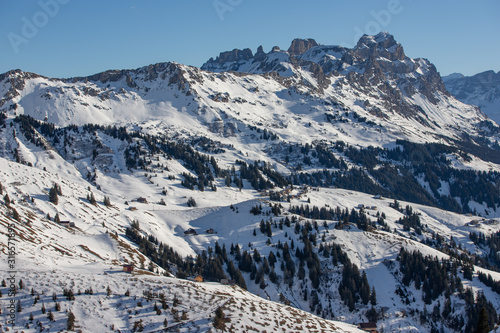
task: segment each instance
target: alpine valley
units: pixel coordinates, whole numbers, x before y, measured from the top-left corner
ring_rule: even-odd
[[[391,34],[383,32],[373,36],[364,35],[354,48],[321,45],[312,39],[294,39],[287,51],[274,47],[267,54],[262,48],[227,51],[198,68],[170,62],[129,70],[111,70],[86,77],[60,79],[14,70],[0,75],[0,172],[1,324],[0,331],[49,332],[68,330],[87,332],[359,332],[372,326],[380,332],[473,332],[479,324],[494,329],[500,307],[500,127],[476,106],[465,104],[450,94],[434,65],[427,60],[409,58]]]

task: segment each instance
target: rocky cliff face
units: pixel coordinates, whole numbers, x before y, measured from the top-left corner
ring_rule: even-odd
[[[443,78],[446,87],[451,94],[456,98],[465,103],[478,106],[487,116],[496,122],[500,124],[500,71],[496,73],[494,71],[490,70],[471,76],[464,76],[458,73],[452,74]]]
[[[313,47],[318,45],[316,41],[313,39],[294,39],[291,44],[287,52],[292,55],[295,56],[303,54],[305,52]]]

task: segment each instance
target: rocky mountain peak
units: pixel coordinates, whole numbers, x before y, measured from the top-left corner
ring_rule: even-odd
[[[381,56],[392,61],[397,60],[402,60],[406,57],[403,49],[402,45],[397,42],[392,35],[387,32],[381,32],[374,36],[368,35],[363,35],[358,42],[355,48],[354,48],[357,52],[360,55],[367,58],[371,55],[377,57]]]
[[[253,58],[253,54],[251,50],[248,48],[246,48],[242,50],[238,49],[234,49],[231,51],[221,52],[219,56],[215,59],[215,62],[222,63],[227,62],[231,62],[244,60],[248,60],[252,58]]]
[[[318,45],[318,43],[313,39],[301,39],[297,38],[292,41],[288,51],[289,54],[294,56],[302,54],[311,48]]]

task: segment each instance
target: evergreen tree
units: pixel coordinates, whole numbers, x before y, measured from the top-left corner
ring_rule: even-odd
[[[51,310],[49,310],[48,313],[47,317],[49,320],[49,321],[53,322],[54,320],[54,316]]]
[[[90,204],[91,203],[92,205],[96,205],[97,203],[96,199],[95,198],[93,193],[91,191],[90,194],[87,195],[87,198]]]
[[[491,330],[490,329],[488,321],[488,314],[486,308],[483,306],[480,311],[478,322],[474,331],[474,333],[487,333]]]
[[[219,329],[225,331],[225,322],[226,320],[225,315],[222,309],[222,307],[218,307],[215,312],[215,316],[213,322],[213,326],[217,329]]]
[[[370,302],[372,306],[375,306],[377,302],[376,297],[376,292],[374,287],[372,287],[372,291],[370,295]]]
[[[6,206],[10,206],[11,202],[10,198],[9,198],[8,194],[5,194],[4,199],[4,201]]]
[[[75,321],[75,317],[73,313],[70,311],[68,312],[67,323],[67,330],[73,330],[74,328]]]
[[[58,192],[55,186],[57,185],[55,183],[53,187],[49,190],[49,201],[56,205],[58,204]]]

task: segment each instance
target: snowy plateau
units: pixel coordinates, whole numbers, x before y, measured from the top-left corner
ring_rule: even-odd
[[[111,70],[90,76],[61,79],[15,70],[0,75],[0,292],[0,332],[362,332],[370,327],[380,332],[474,332],[479,325],[494,331],[500,306],[500,127],[478,108],[452,97],[436,69],[427,59],[410,59],[391,34],[384,32],[374,36],[363,36],[354,48],[321,45],[310,39],[295,39],[287,51],[275,47],[267,54],[260,46],[255,54],[249,49],[224,52],[198,68],[170,62],[129,70]]]

